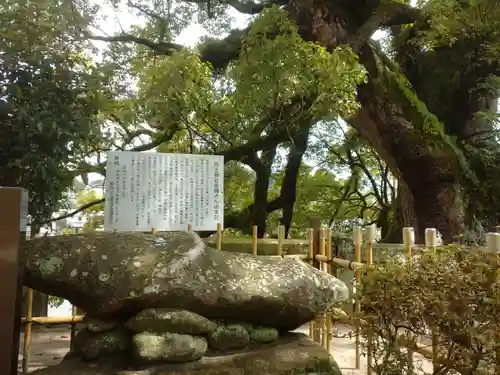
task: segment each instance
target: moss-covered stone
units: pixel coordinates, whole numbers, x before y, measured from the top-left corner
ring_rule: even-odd
[[[239,322],[241,323],[236,323],[246,329],[249,334],[256,328],[251,324],[247,323],[245,323]]]
[[[261,343],[267,343],[272,342],[278,339],[279,335],[279,331],[274,328],[259,327],[255,329],[250,332],[250,339],[252,342]]]
[[[208,356],[202,358],[197,361],[186,363],[143,365],[139,370],[132,368],[128,365],[120,366],[114,363],[100,363],[98,368],[91,367],[87,364],[77,360],[68,360],[58,365],[35,371],[31,375],[136,375],[140,374],[169,375],[274,375],[341,375],[341,371],[334,360],[325,349],[302,334],[289,333],[281,336],[277,341],[264,346],[250,346],[236,354]]]
[[[142,363],[154,363],[163,362],[167,363],[188,362],[200,359],[207,352],[207,343],[206,339],[189,335],[172,333],[155,334],[145,332],[133,335],[132,344],[132,354],[134,359]]]
[[[211,333],[208,337],[209,347],[213,349],[222,351],[234,349],[240,349],[244,348],[249,344],[250,340],[250,336],[247,330],[242,325],[236,324],[232,324],[228,325],[222,325],[218,326],[216,330]]]
[[[83,323],[85,323],[88,330],[95,333],[110,331],[117,327],[117,323],[116,322],[112,320],[104,321],[96,318],[85,316],[83,320]]]
[[[92,332],[87,329],[83,329],[76,335],[74,344],[75,354],[77,354],[86,360],[93,360],[104,357],[109,356],[119,355],[125,352],[129,349],[131,342],[131,335],[122,328],[116,328],[112,330],[103,332]]]
[[[129,330],[135,332],[170,333],[175,333],[199,335],[207,334],[213,331],[217,328],[217,324],[202,316],[192,312],[184,310],[165,308],[147,309],[142,311],[138,314],[128,320],[124,326]]]

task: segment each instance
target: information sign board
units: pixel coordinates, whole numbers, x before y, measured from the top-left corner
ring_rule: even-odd
[[[206,231],[216,230],[218,222],[223,225],[224,208],[223,189],[224,160],[222,156],[214,155],[147,153],[122,151],[118,152],[108,152],[106,177],[104,230],[133,231],[151,231],[153,228],[158,231],[171,231],[186,230],[189,223],[193,226],[193,230]]]

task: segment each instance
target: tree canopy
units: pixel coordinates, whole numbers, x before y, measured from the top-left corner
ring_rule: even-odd
[[[415,226],[418,239],[426,227],[437,227],[447,241],[479,219],[486,227],[497,223],[500,203],[497,185],[500,177],[497,117],[500,5],[491,0],[440,0],[411,2],[402,0],[309,1],[305,0],[247,2],[232,1],[114,0],[95,4],[82,0],[25,1],[2,4],[0,22],[10,31],[0,37],[2,86],[2,136],[1,185],[24,186],[32,192],[30,214],[35,223],[47,221],[76,176],[87,182],[89,173],[105,173],[105,151],[124,150],[220,154],[225,157],[225,225],[248,233],[252,224],[258,224],[260,237],[268,231],[266,226],[281,222],[291,234],[306,226],[310,216],[319,216],[330,225],[360,220],[381,225],[384,239],[396,240],[402,226]],[[201,38],[195,46],[182,46],[178,39],[198,22],[211,36]],[[247,20],[245,28],[234,28],[234,17]],[[116,21],[118,26],[106,33],[100,29]],[[375,32],[384,36],[374,40]]]

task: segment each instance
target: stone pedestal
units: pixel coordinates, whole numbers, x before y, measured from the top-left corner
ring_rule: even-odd
[[[129,366],[120,365],[120,359],[90,363],[77,359],[64,360],[61,364],[36,371],[32,375],[146,375],[154,374],[159,375],[321,375],[342,375],[337,363],[325,349],[302,334],[290,333],[281,338],[275,343],[252,349],[247,349],[225,354],[215,354],[206,356],[196,361],[185,363],[160,364],[133,368]]]

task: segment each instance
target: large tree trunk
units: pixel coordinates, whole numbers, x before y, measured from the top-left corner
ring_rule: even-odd
[[[455,157],[446,150],[430,148],[427,139],[418,136],[410,122],[389,103],[379,102],[375,97],[377,91],[368,83],[360,89],[359,99],[363,106],[352,123],[363,136],[370,141],[372,145],[388,164],[399,181],[399,212],[402,226],[411,226],[415,228],[417,242],[422,242],[425,228],[438,228],[446,241],[451,241],[452,237],[463,230],[464,220],[462,191],[456,176],[458,169],[455,161]]]
[[[257,232],[258,238],[263,238],[266,232],[266,225],[268,214],[268,192],[270,183],[270,179],[272,171],[272,166],[276,153],[276,147],[272,150],[263,152],[260,158],[260,166],[255,170],[256,174],[256,178],[254,196],[254,202],[252,210],[253,221],[252,221],[253,225],[257,225]]]
[[[297,186],[299,171],[302,161],[303,156],[307,149],[310,127],[305,127],[293,138],[288,157],[280,194],[280,198],[283,202],[282,224],[285,228],[285,238],[288,238],[289,233],[293,217],[297,193]]]
[[[246,234],[251,234],[251,224],[258,225],[258,237],[261,238],[265,235],[267,227],[266,223],[269,213],[281,209],[283,210],[282,223],[285,227],[285,237],[287,237],[291,226],[296,198],[296,193],[299,171],[303,156],[307,148],[310,126],[304,126],[293,138],[288,157],[280,192],[280,196],[268,203],[268,193],[270,181],[272,163],[276,153],[276,149],[263,153],[260,159],[256,162],[251,163],[256,173],[256,177],[254,199],[254,203],[238,214],[225,217],[225,222],[227,227],[237,228],[241,230]]]
[[[363,11],[358,11],[352,2],[337,2],[306,0],[297,0],[287,9],[299,26],[300,33],[304,39],[317,42],[331,50],[342,44],[350,44],[358,53],[369,74],[369,82],[359,87],[359,99],[362,107],[350,122],[355,128],[383,158],[399,181],[401,196],[401,217],[403,226],[411,226],[415,228],[417,241],[422,241],[425,228],[430,227],[438,228],[446,241],[450,241],[454,235],[461,231],[464,225],[462,197],[463,191],[457,178],[458,167],[456,155],[451,151],[446,139],[434,134],[426,135],[423,129],[426,119],[418,116],[410,117],[413,110],[404,104],[405,98],[394,99],[396,95],[405,95],[387,86],[385,72],[380,72],[380,65],[374,50],[368,43],[368,37],[384,22],[390,17],[375,17],[372,11],[376,11],[376,4],[371,11],[367,1],[357,1],[359,8],[363,2]]]

